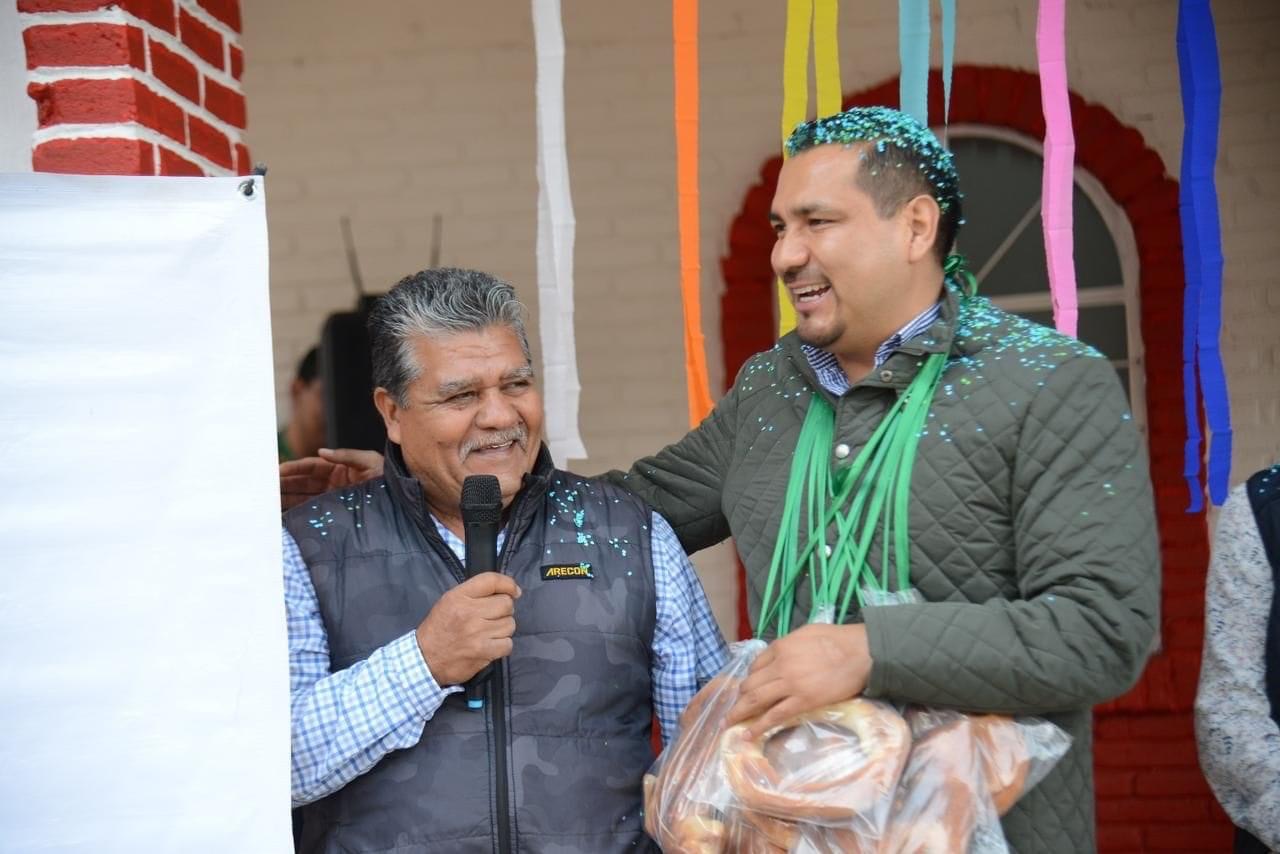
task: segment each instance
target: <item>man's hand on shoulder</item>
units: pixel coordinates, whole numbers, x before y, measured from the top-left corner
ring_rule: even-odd
[[[509,655],[513,646],[512,637],[515,631],[514,602],[522,593],[515,581],[509,576],[494,572],[485,572],[468,579],[440,597],[416,631],[419,648],[434,679],[441,686],[461,685],[494,660]]]
[[[753,738],[795,716],[860,695],[868,683],[872,663],[865,624],[840,625],[810,624],[774,641],[758,656],[742,686],[738,701],[730,711],[726,726],[756,718],[750,729]]]
[[[317,457],[308,457],[279,464],[279,472],[282,510],[286,510],[322,493],[352,485],[380,476],[383,471],[383,456],[376,451],[345,449],[330,450],[321,448]]]

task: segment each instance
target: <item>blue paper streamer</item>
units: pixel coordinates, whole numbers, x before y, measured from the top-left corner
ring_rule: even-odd
[[[928,126],[928,105],[927,101],[929,62],[930,28],[929,0],[899,0],[900,100],[900,109],[920,121],[923,125]]]
[[[1228,496],[1232,442],[1228,389],[1219,349],[1223,263],[1218,201],[1214,174],[1218,143],[1221,89],[1218,48],[1209,0],[1180,0],[1177,33],[1177,48],[1185,125],[1180,180],[1180,206],[1186,285],[1184,296],[1184,387],[1187,428],[1184,469],[1191,495],[1188,512],[1198,512],[1203,506],[1203,490],[1200,483],[1201,445],[1197,390],[1203,395],[1205,413],[1211,436],[1207,477],[1212,502],[1220,506]]]
[[[954,51],[956,32],[956,0],[940,0],[941,10],[943,65],[942,71],[944,92],[944,126],[949,125],[949,110],[952,82],[954,59]]]

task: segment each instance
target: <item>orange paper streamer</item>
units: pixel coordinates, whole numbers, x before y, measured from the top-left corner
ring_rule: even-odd
[[[697,426],[712,408],[701,323],[700,294],[700,247],[698,157],[699,115],[698,22],[698,0],[673,0],[674,73],[678,211],[682,301],[684,317],[684,337],[690,426]]]

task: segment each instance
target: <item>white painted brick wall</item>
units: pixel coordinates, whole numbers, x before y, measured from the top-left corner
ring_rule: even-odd
[[[297,357],[313,342],[327,313],[348,307],[353,299],[337,221],[351,215],[366,282],[379,290],[427,264],[432,214],[444,214],[444,263],[483,268],[508,277],[536,312],[533,43],[527,3],[425,4],[407,0],[380,3],[373,15],[340,0],[243,0],[246,79],[253,156],[270,166],[269,214],[278,389],[283,390]],[[582,384],[582,430],[591,457],[575,467],[589,473],[624,465],[680,436],[686,426],[678,263],[669,3],[565,0],[566,96],[570,175],[577,218],[577,336]],[[1280,283],[1280,245],[1274,225],[1280,166],[1274,142],[1279,132],[1280,6],[1255,0],[1216,0],[1224,85],[1220,180],[1226,262],[1223,347],[1233,398],[1236,479],[1280,456]],[[703,0],[701,28],[703,316],[713,388],[722,386],[718,332],[719,258],[726,249],[728,228],[763,161],[778,150],[784,4],[778,0]],[[1077,0],[1069,5],[1069,78],[1073,89],[1139,130],[1176,178],[1182,134],[1173,0]],[[1035,0],[965,0],[958,25],[957,62],[1035,69]],[[896,3],[845,2],[840,9],[842,76],[847,93],[872,86],[897,73]],[[733,630],[733,583],[727,550],[699,555],[698,565],[723,624]]]

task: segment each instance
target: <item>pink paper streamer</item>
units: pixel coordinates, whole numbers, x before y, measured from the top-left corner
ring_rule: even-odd
[[[1036,37],[1043,113],[1046,124],[1042,189],[1042,218],[1048,274],[1056,328],[1066,334],[1076,337],[1078,316],[1077,291],[1073,252],[1073,167],[1075,146],[1068,94],[1065,49],[1065,0],[1040,0]]]

